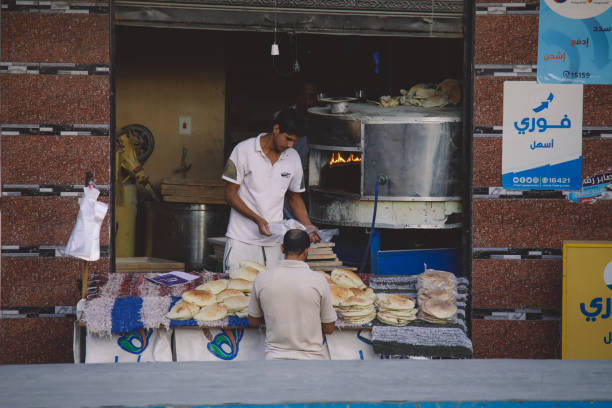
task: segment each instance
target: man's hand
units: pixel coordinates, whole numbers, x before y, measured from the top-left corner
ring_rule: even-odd
[[[260,234],[267,236],[271,236],[272,234],[269,229],[269,224],[265,219],[261,218],[259,218],[257,222],[258,227]]]
[[[309,235],[311,243],[315,243],[320,242],[320,238],[317,232],[318,232],[318,228],[316,226],[312,225],[305,225],[306,231]]]

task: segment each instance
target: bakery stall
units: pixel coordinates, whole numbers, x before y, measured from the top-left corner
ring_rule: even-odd
[[[252,281],[264,266],[247,261],[243,266],[226,274],[203,272],[189,283],[170,287],[150,281],[156,274],[94,274],[90,276],[88,293],[78,308],[79,319],[87,328],[87,335],[81,339],[79,330],[75,334],[75,360],[87,363],[175,361],[219,361],[264,360],[265,330],[261,328],[249,328],[246,316]],[[333,303],[338,315],[335,332],[325,337],[324,349],[333,360],[401,358],[470,358],[472,353],[471,343],[466,335],[465,308],[467,281],[446,272],[430,270],[415,276],[392,276],[380,277],[360,275],[338,267],[329,274],[323,272],[330,285]]]
[[[237,5],[203,0],[188,3],[173,0],[162,3],[115,2],[115,57],[117,150],[115,220],[116,248],[112,274],[89,274],[78,310],[79,328],[75,330],[75,362],[106,362],[263,360],[264,329],[249,328],[244,309],[258,265],[247,265],[223,275],[220,265],[229,210],[218,177],[234,145],[269,128],[272,115],[284,106],[297,105],[307,124],[307,147],[302,159],[309,175],[307,200],[310,216],[319,228],[337,232],[326,242],[312,246],[308,262],[313,270],[325,275],[333,289],[334,303],[339,316],[336,331],[325,339],[330,359],[429,358],[471,358],[469,331],[469,281],[460,265],[465,173],[460,152],[465,148],[462,93],[465,86],[463,0],[379,4],[328,2],[262,2]],[[181,271],[196,277],[192,281],[170,287],[152,280],[169,271]],[[427,281],[437,282],[429,293],[421,291]]]

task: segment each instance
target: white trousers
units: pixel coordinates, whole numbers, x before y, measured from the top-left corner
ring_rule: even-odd
[[[235,240],[228,237],[226,241],[223,262],[223,272],[227,272],[239,267],[240,262],[249,260],[257,262],[264,265],[269,269],[273,268],[284,258],[279,245],[273,246],[262,246],[254,244],[250,244]]]

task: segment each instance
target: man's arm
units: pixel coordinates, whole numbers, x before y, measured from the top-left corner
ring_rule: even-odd
[[[250,328],[251,327],[259,327],[264,325],[265,323],[265,321],[263,317],[261,318],[252,317],[251,315],[248,315],[248,320]]]
[[[231,207],[257,224],[261,234],[268,236],[272,235],[268,227],[268,222],[263,218],[250,209],[238,195],[239,184],[228,182],[226,182],[225,191],[225,200]]]
[[[323,323],[321,324],[323,333],[326,334],[332,334],[334,330],[335,326],[335,322],[330,322],[332,323]]]
[[[288,203],[291,209],[293,214],[300,223],[307,227],[314,227],[309,217],[303,200],[300,193],[294,192],[288,189],[287,194]],[[316,232],[317,231],[313,231],[309,234],[312,242],[316,242],[320,241],[320,238]]]

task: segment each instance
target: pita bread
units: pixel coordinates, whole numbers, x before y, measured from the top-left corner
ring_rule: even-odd
[[[455,304],[449,302],[445,302],[437,299],[431,299],[421,306],[421,310],[426,314],[430,315],[435,318],[443,320],[452,318],[457,312],[457,308]]]
[[[235,315],[240,318],[247,318],[248,316],[248,308],[246,308],[240,311],[236,312],[235,311]]]
[[[229,313],[234,313],[238,311],[242,310],[248,307],[250,299],[243,295],[234,296],[224,299],[223,304],[227,309]]]
[[[226,307],[222,304],[213,304],[208,306],[201,309],[200,312],[195,315],[194,318],[199,321],[214,321],[222,319],[226,317],[228,313]]]
[[[181,299],[176,303],[166,315],[169,319],[176,320],[187,320],[192,319],[194,315],[198,313],[201,307]]]
[[[368,288],[364,289],[364,290],[356,288],[351,288],[350,291],[352,292],[353,296],[358,296],[367,297],[373,300],[374,302],[376,299],[376,295],[373,290],[374,289],[368,287]]]
[[[354,318],[366,316],[372,313],[373,312],[375,313],[376,311],[373,305],[370,306],[356,309],[341,310],[340,313],[343,318],[345,318],[356,317]]]
[[[215,295],[221,292],[226,289],[229,282],[227,279],[222,279],[220,280],[216,280],[207,282],[195,288],[197,290],[205,290],[210,292]]]
[[[244,292],[238,290],[232,289],[227,289],[220,293],[216,296],[217,302],[222,302],[227,298],[235,296],[242,296],[247,297],[244,293]]]
[[[455,291],[456,289],[456,278],[454,274],[448,272],[429,269],[422,273],[417,276],[417,288],[420,292],[423,290],[430,290],[443,289]]]
[[[372,305],[374,304],[374,302],[371,298],[363,296],[352,296],[346,299],[345,299],[340,302],[340,307],[344,308],[351,307],[362,307]]]
[[[405,326],[411,321],[415,320],[415,316],[408,318],[402,318],[383,312],[379,312],[377,315],[377,319],[381,322],[393,326]]]
[[[383,297],[377,298],[377,304],[380,308],[398,310],[407,310],[414,309],[415,303],[414,299],[404,296],[396,294],[389,294]]]
[[[447,302],[454,303],[456,302],[456,297],[455,292],[447,289],[433,289],[431,290],[424,290],[420,291],[417,297],[418,303],[420,305],[422,305],[431,299],[436,299]]]
[[[371,313],[361,317],[357,317],[349,316],[346,317],[342,316],[343,320],[348,323],[357,324],[365,324],[371,322],[376,316],[376,312],[375,310],[371,312]]]
[[[266,266],[263,265],[254,261],[243,261],[239,263],[240,267],[247,267],[255,269],[259,271],[260,272],[267,270]]]
[[[252,290],[252,286],[253,282],[244,279],[238,278],[236,279],[230,279],[227,289],[233,289],[238,290],[244,292],[251,292]]]
[[[211,292],[204,290],[194,290],[196,289],[187,291],[182,294],[182,298],[187,301],[201,307],[205,307],[212,304],[216,303],[216,297]]]
[[[331,273],[331,278],[334,283],[339,286],[349,288],[354,288],[365,289],[366,286],[358,275],[349,270],[343,269],[333,269]]]
[[[335,285],[330,285],[330,291],[332,299],[332,305],[335,306],[339,306],[341,301],[348,298],[352,296],[352,292],[347,288],[345,288]]]
[[[250,267],[241,267],[230,271],[229,276],[232,279],[244,279],[253,282],[259,272],[258,270]]]

